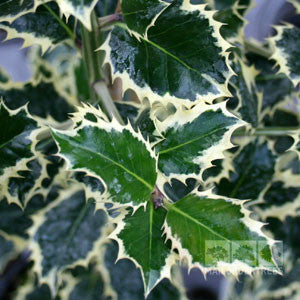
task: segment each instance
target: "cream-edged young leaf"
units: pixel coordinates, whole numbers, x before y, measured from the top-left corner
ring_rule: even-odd
[[[135,132],[129,124],[122,126],[114,119],[109,123],[99,118],[95,122],[83,119],[81,125],[70,131],[53,131],[53,135],[59,148],[59,155],[66,159],[69,168],[79,171],[83,171],[90,175],[100,179],[103,183],[105,187],[105,192],[102,197],[104,201],[110,202],[119,205],[129,205],[137,207],[141,205],[145,205],[150,198],[155,186],[157,175],[157,158],[155,154],[152,150],[149,143],[145,141],[140,132]]]
[[[175,203],[168,205],[168,211],[164,227],[164,232],[168,238],[172,243],[172,249],[177,249],[182,260],[186,262],[189,268],[198,267],[205,273],[211,270],[216,270],[224,274],[228,272],[236,276],[241,272],[249,274],[256,270],[263,269],[268,269],[278,272],[276,264],[272,256],[271,248],[275,242],[266,236],[261,229],[264,224],[250,218],[250,211],[246,210],[244,206],[244,202],[239,200],[226,198],[221,196],[213,195],[211,191],[201,192],[195,192],[188,195]]]
[[[228,89],[228,82],[233,73],[228,63],[228,50],[230,46],[221,36],[219,31],[222,24],[214,20],[212,11],[205,10],[206,5],[192,5],[189,0],[176,0],[166,7],[161,1],[152,0],[146,3],[151,6],[148,20],[148,11],[142,10],[143,21],[147,24],[141,24],[141,15],[137,14],[132,5],[126,12],[129,28],[123,25],[116,25],[101,48],[106,52],[104,63],[109,63],[111,67],[113,80],[121,78],[124,92],[128,89],[134,90],[140,99],[148,98],[151,104],[157,101],[166,103],[171,102],[176,106],[185,105],[189,107],[198,103],[211,102],[215,99],[222,96],[230,96]],[[125,0],[121,4],[127,7],[137,1]],[[153,19],[153,14],[155,3],[160,10]],[[147,4],[141,4],[144,8]]]
[[[170,278],[170,274],[171,266],[175,263],[176,256],[166,244],[162,236],[162,228],[166,215],[166,210],[162,208],[156,209],[153,202],[151,201],[147,204],[146,209],[142,207],[135,211],[136,212],[129,211],[123,219],[118,219],[117,227],[109,237],[118,241],[119,250],[118,259],[127,258],[131,259],[141,271],[144,285],[145,298],[157,284],[164,278]]]
[[[274,52],[271,59],[275,60],[279,68],[279,73],[283,73],[287,75],[293,83],[295,87],[299,84],[300,80],[300,66],[299,62],[300,50],[299,44],[300,36],[300,30],[296,27],[289,24],[280,26],[276,26],[277,34],[269,39],[270,44]]]
[[[33,225],[28,231],[30,238],[30,242],[28,247],[32,253],[32,258],[34,262],[34,270],[39,278],[39,283],[47,283],[50,287],[53,296],[55,295],[62,279],[61,274],[67,268],[76,265],[87,266],[89,261],[96,253],[103,239],[107,237],[105,228],[108,220],[107,214],[102,210],[95,211],[95,202],[93,198],[87,199],[85,192],[80,185],[73,185],[59,192],[57,199],[39,213],[32,216]]]
[[[166,177],[179,179],[183,181],[188,178],[194,178],[198,179],[202,177],[202,173],[208,168],[212,166],[212,161],[218,159],[224,158],[223,151],[233,147],[231,140],[231,136],[234,130],[245,124],[245,123],[227,111],[225,102],[212,105],[203,104],[199,105],[189,110],[178,109],[175,113],[162,122],[156,120],[156,126],[158,131],[162,136],[162,140],[155,145],[155,149],[159,156],[158,165],[159,170]]]
[[[42,126],[30,116],[27,110],[27,106],[20,107],[19,109],[13,110],[8,109],[2,101],[0,103],[0,123],[2,129],[0,135],[0,197],[3,198],[2,189],[6,189],[6,185],[11,177],[16,178],[21,176],[18,172],[29,170],[28,163],[34,159],[37,153],[35,148],[38,142],[38,136],[46,130]],[[7,201],[11,201],[9,197]]]

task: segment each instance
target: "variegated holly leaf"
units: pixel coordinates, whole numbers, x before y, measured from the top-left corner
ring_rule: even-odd
[[[21,1],[19,0],[2,0],[0,4],[0,22],[6,21],[11,22],[17,18],[29,12],[31,12],[35,11],[38,1],[34,0],[25,0]]]
[[[106,52],[105,63],[109,63],[112,67],[112,76],[113,80],[119,77],[122,81],[124,90],[133,89],[141,100],[147,97],[151,103],[156,101],[171,102],[176,105],[185,105],[189,107],[197,103],[206,101],[210,102],[221,96],[230,96],[227,86],[228,81],[233,73],[228,64],[228,52],[226,52],[230,45],[222,38],[219,32],[221,24],[213,19],[213,12],[205,10],[205,5],[192,5],[189,0],[175,0],[170,5],[157,0],[146,1],[122,0],[122,7],[125,12],[125,22],[127,26],[121,25],[116,25],[101,48]]]
[[[279,65],[279,73],[283,73],[288,76],[296,87],[300,81],[300,66],[299,62],[300,50],[299,44],[300,36],[300,31],[297,27],[288,24],[283,26],[276,26],[277,35],[269,39],[272,48],[274,52],[271,58],[276,61],[277,65]]]
[[[34,12],[28,13],[18,18],[11,23],[5,22],[0,23],[0,29],[6,30],[6,40],[8,40],[16,38],[20,38],[24,40],[23,47],[28,47],[36,44],[40,45],[43,53],[45,53],[48,49],[50,50],[59,44],[65,42],[71,42],[70,37],[65,29],[61,27],[61,25],[53,15],[42,5]],[[59,16],[59,12],[55,7],[51,6],[56,12]],[[67,27],[70,25],[66,24],[64,25]]]
[[[119,252],[118,259],[125,258],[129,258],[134,261],[137,266],[141,270],[144,286],[145,295],[147,296],[150,292],[158,283],[163,277],[170,278],[170,270],[174,260],[174,253],[172,256],[170,248],[166,245],[162,236],[162,227],[166,216],[166,212],[163,208],[155,210],[153,202],[149,202],[146,207],[146,210],[142,207],[135,212],[129,211],[123,220],[118,222],[117,227],[110,237],[116,240],[119,246]]]
[[[64,132],[54,131],[53,135],[60,149],[60,154],[68,163],[69,168],[80,171],[83,171],[90,175],[100,179],[105,185],[106,192],[103,196],[103,201],[111,202],[120,205],[145,206],[151,195],[154,190],[157,176],[156,169],[157,159],[148,142],[145,141],[140,133],[136,133],[132,128],[130,124],[123,126],[119,125],[115,119],[109,124],[98,117],[95,122],[83,119],[81,125],[69,132]]]
[[[6,107],[2,101],[0,103],[0,123],[1,125],[0,142],[0,198],[4,197],[2,190],[7,188],[7,185],[10,178],[15,177],[20,177],[19,172],[28,170],[28,163],[34,159],[36,155],[35,147],[38,141],[37,139],[39,134],[41,134],[44,130],[28,113],[26,105],[16,110],[11,110]]]
[[[262,111],[269,110],[279,105],[291,96],[293,89],[293,85],[291,81],[283,74],[276,74],[277,72],[273,62],[268,59],[261,56],[257,55],[251,53],[247,55],[248,60],[253,64],[254,64],[256,69],[261,73],[255,78],[256,86],[259,91],[263,93]]]
[[[273,152],[268,142],[258,139],[250,141],[240,148],[238,152],[234,156],[232,162],[234,172],[230,174],[230,179],[223,178],[217,186],[217,194],[226,196],[232,198],[256,200],[261,192],[264,190],[272,179],[275,172],[275,165],[277,157]]]
[[[235,94],[236,99],[230,100],[229,99],[229,103],[237,100],[237,106],[232,110],[235,112],[245,121],[249,123],[254,127],[257,127],[259,124],[259,120],[261,109],[262,99],[262,95],[258,93],[255,83],[255,78],[258,73],[254,66],[249,66],[244,62],[240,59],[236,59],[233,63],[233,69],[238,76],[233,76],[230,83],[235,89]]]
[[[102,210],[98,210],[95,214],[95,202],[93,198],[87,199],[84,191],[79,185],[70,187],[65,190],[59,192],[58,197],[49,206],[32,216],[33,226],[29,229],[30,241],[28,248],[32,251],[32,258],[34,261],[34,271],[38,274],[40,283],[48,283],[54,296],[61,281],[61,272],[68,267],[76,264],[87,265],[90,258],[95,254],[103,238],[106,238],[105,227],[108,219],[106,213]]]
[[[116,262],[118,255],[118,248],[115,242],[106,245],[105,252],[105,266],[108,271],[110,276],[111,286],[115,295],[115,299],[134,300],[139,300],[144,298],[145,294],[143,281],[139,271],[133,262],[127,259],[121,259]],[[176,277],[179,277],[173,269],[172,271],[171,278],[172,284],[169,279],[163,279],[150,293],[147,298],[150,300],[164,300],[171,299],[177,300],[181,299],[183,300],[187,299],[185,295],[184,287],[182,281]],[[130,276],[126,275],[130,274]]]
[[[238,200],[226,198],[212,194],[208,191],[203,193],[195,192],[188,195],[175,203],[168,205],[168,211],[164,227],[167,238],[171,240],[172,244],[172,249],[177,248],[180,258],[186,260],[189,268],[198,267],[205,273],[213,269],[217,270],[224,274],[228,272],[236,275],[242,272],[249,274],[258,269],[272,269],[276,271],[277,267],[272,257],[271,248],[275,241],[267,237],[261,230],[263,224],[250,218],[250,212],[243,207],[244,203]]]
[[[74,107],[69,97],[57,90],[55,83],[51,80],[42,80],[38,82],[31,81],[21,86],[17,83],[11,83],[7,89],[0,89],[0,97],[3,97],[4,103],[11,109],[16,109],[28,103],[27,106],[29,113],[33,115],[41,118],[52,124],[56,121],[62,122],[68,120],[68,114],[74,111]]]
[[[158,142],[155,147],[159,157],[158,168],[165,176],[179,179],[183,181],[187,178],[194,178],[199,179],[199,173],[201,177],[204,170],[212,166],[212,161],[218,159],[223,158],[223,152],[233,146],[230,139],[233,131],[244,124],[244,123],[226,110],[226,103],[210,105],[203,104],[196,106],[190,110],[186,110],[178,109],[174,115],[172,115],[162,122],[156,121],[157,128],[163,137],[162,141]]]

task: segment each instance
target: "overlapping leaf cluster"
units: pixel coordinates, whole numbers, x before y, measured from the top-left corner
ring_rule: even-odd
[[[7,38],[24,38],[24,46],[39,45],[29,51],[32,67],[32,79],[25,83],[13,83],[5,72],[0,71],[0,120],[2,131],[0,135],[0,272],[5,271],[6,263],[27,248],[34,263],[30,274],[16,293],[23,296],[103,299],[181,299],[186,297],[177,263],[206,272],[215,270],[237,276],[242,272],[256,275],[254,293],[267,297],[266,286],[260,287],[261,279],[255,270],[267,270],[278,274],[283,268],[279,240],[284,242],[283,253],[288,254],[285,278],[291,286],[277,286],[279,275],[263,278],[274,297],[285,296],[297,289],[298,252],[295,232],[289,229],[299,227],[299,131],[299,117],[286,105],[299,96],[296,87],[299,81],[297,36],[300,30],[290,25],[279,26],[277,35],[269,40],[269,49],[256,44],[261,51],[251,51],[243,39],[244,16],[252,7],[252,1],[194,1],[185,0],[161,1],[122,0],[121,5],[122,21],[110,26],[104,44],[95,46],[104,57],[102,74],[110,88],[121,78],[124,100],[115,103],[123,120],[111,119],[97,106],[90,85],[90,79],[80,49],[83,36],[78,29],[78,21],[91,30],[90,15],[115,10],[117,3],[108,1],[27,1],[19,5],[6,1],[0,5],[0,27],[7,32]],[[125,101],[129,90],[134,91],[140,102]],[[65,16],[59,20],[59,11]]]

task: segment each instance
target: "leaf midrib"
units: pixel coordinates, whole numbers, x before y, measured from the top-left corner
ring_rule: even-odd
[[[89,152],[97,156],[99,156],[109,161],[125,171],[126,172],[134,177],[139,181],[142,183],[152,192],[154,188],[154,186],[153,186],[147,182],[142,178],[125,167],[112,159],[98,152],[96,152],[90,149],[83,146],[81,145],[83,144],[74,143],[73,141],[69,140],[69,143],[72,145],[77,147],[81,149]]]
[[[174,206],[173,205],[170,209],[180,214],[188,219],[201,226],[215,235],[229,242],[232,242],[225,237],[216,232],[202,223],[196,219],[195,219],[181,210],[177,208]]]
[[[158,152],[160,153],[158,154],[164,154],[175,150],[184,146],[188,145],[197,141],[210,135],[225,129],[228,127],[226,126],[224,127],[218,128],[197,138],[193,139],[181,144],[175,146],[171,148],[166,149]]]
[[[177,61],[189,70],[190,70],[197,73],[198,75],[202,76],[203,74],[196,69],[193,68],[187,64],[178,57],[167,50],[154,42],[148,39],[146,39],[141,36],[140,35],[140,39],[148,43],[154,47],[158,49],[167,55],[171,57]],[[115,24],[123,29],[125,29],[124,28],[117,24]]]

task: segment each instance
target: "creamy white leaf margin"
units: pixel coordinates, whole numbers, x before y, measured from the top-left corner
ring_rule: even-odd
[[[153,92],[149,86],[140,87],[129,77],[128,73],[124,72],[122,73],[113,71],[114,68],[111,59],[111,47],[108,45],[111,37],[111,32],[108,36],[106,40],[101,47],[96,50],[101,50],[106,52],[103,64],[109,64],[111,73],[112,83],[119,78],[122,80],[123,97],[127,89],[131,89],[135,91],[141,103],[146,98],[148,99],[151,105],[157,102],[171,103],[178,107],[184,105],[189,108],[196,104],[207,102],[212,103],[216,98],[225,97],[230,97],[232,96],[228,88],[228,84],[231,78],[234,73],[231,67],[230,68],[229,57],[230,53],[227,51],[233,46],[223,38],[220,33],[220,29],[223,24],[215,20],[213,17],[216,11],[212,11],[206,10],[207,4],[191,4],[190,0],[184,0],[180,9],[184,13],[193,12],[198,11],[203,16],[209,20],[209,24],[214,30],[213,35],[217,41],[215,44],[222,49],[220,56],[224,57],[229,71],[224,74],[226,80],[224,84],[219,84],[212,78],[207,75],[202,76],[207,80],[212,83],[218,88],[219,92],[218,94],[209,93],[206,95],[198,95],[196,101],[191,101],[185,98],[179,98],[172,96],[168,93],[162,96]],[[143,37],[125,26],[126,30],[132,35],[139,40],[142,38],[147,41],[147,31]],[[152,26],[155,26],[155,22],[162,12],[162,10],[147,28],[147,30]]]
[[[277,46],[277,42],[281,40],[282,38],[283,32],[287,30],[291,30],[295,28],[293,25],[285,23],[287,24],[283,25],[274,26],[275,30],[276,28],[277,33],[276,35],[268,39],[268,40],[273,52],[272,56],[269,58],[276,61],[276,65],[274,66],[279,66],[279,69],[277,73],[283,73],[292,81],[294,86],[296,87],[300,82],[300,74],[294,75],[292,77],[291,70],[288,65],[288,63],[289,55],[281,48]]]
[[[262,220],[266,220],[268,217],[272,217],[277,218],[283,222],[288,216],[295,217],[300,216],[300,192],[297,197],[292,202],[288,202],[282,205],[273,205],[266,209],[261,209],[258,207],[254,207],[255,212],[259,215]],[[273,179],[264,191],[260,194],[259,199],[254,204],[261,204],[265,203],[264,198],[268,188],[272,186],[272,182],[279,182],[277,181],[283,182],[283,188],[300,188],[300,175],[295,175],[290,168],[284,171],[280,171],[279,164],[277,164],[275,169],[275,173]]]
[[[58,43],[54,43],[54,40],[46,36],[42,37],[43,36],[37,36],[34,32],[28,33],[30,32],[19,32],[15,29],[6,25],[2,24],[0,24],[0,29],[6,31],[6,36],[3,42],[18,38],[22,39],[23,43],[20,49],[22,49],[30,47],[33,45],[38,45],[41,47],[42,53],[43,55],[47,50],[52,51],[55,47],[64,43],[66,43],[72,46],[72,42],[70,39],[66,39]]]
[[[226,101],[220,103],[211,105],[203,103],[196,106],[189,110],[183,109],[177,109],[176,114],[171,115],[162,122],[157,119],[154,120],[157,131],[160,135],[162,137],[154,146],[164,139],[164,133],[170,128],[175,128],[190,123],[202,114],[210,110],[216,111],[221,110],[223,114],[227,117],[236,119],[236,123],[228,128],[227,132],[223,136],[219,143],[207,149],[200,155],[194,158],[193,162],[200,165],[201,169],[199,174],[194,173],[188,174],[181,174],[171,173],[168,177],[159,171],[159,180],[160,188],[167,180],[171,185],[171,179],[175,178],[176,179],[185,182],[189,178],[193,178],[202,182],[203,182],[203,172],[209,168],[214,166],[212,163],[213,160],[221,159],[225,159],[224,151],[236,146],[231,141],[231,136],[236,129],[242,126],[246,126],[248,124],[235,116],[226,109]]]
[[[58,4],[59,8],[60,8],[61,14],[65,15],[67,19],[72,15],[76,18],[89,30],[91,30],[91,22],[90,17],[92,12],[98,1],[99,0],[91,0],[90,4],[86,6],[83,3],[77,6],[72,3],[77,1],[67,0],[53,0],[54,1]],[[10,23],[12,22],[23,15],[27,14],[28,13],[34,13],[39,5],[41,5],[50,2],[51,0],[33,0],[34,4],[32,8],[28,10],[25,10],[14,16],[13,15],[9,15],[5,17],[1,17],[1,22],[6,21]]]
[[[37,128],[31,131],[31,133],[25,138],[31,141],[30,149],[32,156],[28,158],[22,158],[16,162],[17,163],[13,166],[8,167],[3,170],[4,172],[0,177],[0,195],[2,196],[7,195],[8,191],[8,185],[10,178],[23,178],[17,172],[24,171],[31,171],[27,165],[27,164],[36,158],[40,156],[40,153],[36,149],[36,147],[39,142],[39,137],[44,134],[48,129],[41,125],[38,121],[31,117],[28,111],[28,104],[25,105],[15,110],[10,110],[4,103],[0,98],[0,106],[3,106],[10,116],[16,115],[23,110],[29,118],[33,119],[37,122]],[[9,204],[14,203],[22,207],[24,207],[17,198],[9,196],[7,200]],[[37,183],[37,187],[39,187],[39,183]],[[43,162],[42,167],[45,166]]]
[[[163,234],[166,235],[166,240],[170,240],[172,244],[172,250],[177,249],[178,251],[180,260],[187,263],[188,273],[194,268],[200,269],[204,276],[211,271],[217,271],[224,275],[228,273],[232,274],[237,280],[241,272],[251,275],[254,271],[265,270],[270,270],[265,267],[252,267],[243,262],[236,260],[230,263],[219,261],[216,267],[203,267],[199,262],[193,263],[193,258],[188,249],[184,248],[181,244],[180,238],[172,235],[171,227],[168,226],[167,219],[163,226],[164,231]],[[215,199],[224,199],[224,200],[240,207],[240,211],[244,216],[241,220],[247,228],[251,231],[256,233],[265,239],[268,245],[272,248],[276,242],[276,241],[272,239],[263,233],[262,228],[265,224],[261,222],[255,220],[250,217],[252,213],[250,210],[246,209],[244,205],[248,200],[244,200],[232,199],[226,197],[215,195],[212,190],[209,190],[202,192],[196,190],[192,193],[200,197],[205,197],[211,199],[212,201]],[[279,271],[272,270],[276,273],[281,274]],[[275,266],[277,266],[276,261],[273,261]]]
[[[15,203],[23,209],[27,206],[28,202],[32,199],[32,197],[38,193],[40,189],[43,189],[42,184],[43,180],[49,177],[47,171],[47,167],[50,163],[44,156],[43,154],[39,153],[33,158],[29,162],[33,160],[37,160],[37,161],[40,166],[40,174],[36,180],[35,180],[34,184],[25,195],[24,203],[22,203],[19,199],[18,194],[15,194],[10,191],[10,188],[9,183],[11,178],[25,178],[17,173],[21,170],[17,171],[16,175],[8,177],[2,180],[1,184],[0,189],[1,196],[6,198],[9,204]],[[31,172],[31,170],[26,164],[25,168],[26,166],[27,171]]]

